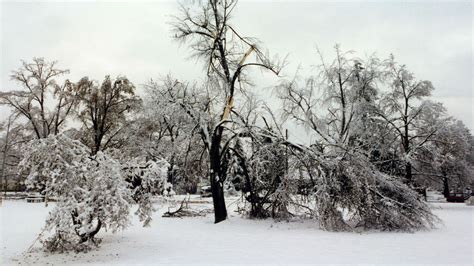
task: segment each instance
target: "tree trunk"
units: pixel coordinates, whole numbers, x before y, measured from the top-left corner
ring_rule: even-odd
[[[226,219],[227,219],[227,212],[225,202],[223,186],[225,176],[222,172],[221,162],[220,157],[220,145],[223,128],[218,128],[216,132],[213,136],[211,145],[210,150],[210,180],[214,209],[215,219],[215,223],[218,223]]]
[[[216,179],[219,177],[215,174],[211,173],[211,186],[213,200],[215,219],[215,223],[218,223],[227,219],[227,212],[225,202],[223,187],[222,183]],[[213,179],[214,181],[213,183],[212,181]]]
[[[446,198],[448,197],[450,193],[449,192],[449,186],[447,177],[445,176],[443,179],[443,194]]]
[[[412,184],[413,180],[412,179],[412,166],[410,162],[408,162],[406,163],[406,167],[405,171],[406,169],[405,175],[406,183],[408,184]]]
[[[406,96],[405,89],[403,81],[402,82],[402,86],[405,99],[405,107],[403,119],[404,123],[404,128],[403,143],[404,151],[405,155],[408,155],[410,151],[410,147],[409,126],[409,122],[408,118],[409,110],[409,101],[408,103],[409,98]],[[412,166],[410,162],[406,162],[405,177],[405,179],[408,185],[412,184]]]
[[[79,230],[78,232],[77,227],[75,227],[75,231],[76,233],[80,238],[80,243],[82,243],[90,240],[93,241],[95,235],[99,232],[102,227],[102,223],[100,219],[98,217],[97,220],[97,224],[94,230],[90,232],[84,233],[79,233]],[[81,226],[81,221],[77,219],[79,215],[78,216],[77,210],[73,210],[71,214],[73,223],[76,226]],[[90,222],[92,222],[93,218],[91,216],[90,218]]]
[[[175,165],[174,160],[174,156],[175,155],[171,156],[168,169],[167,181],[174,186],[176,186],[175,181],[175,176],[174,167]]]

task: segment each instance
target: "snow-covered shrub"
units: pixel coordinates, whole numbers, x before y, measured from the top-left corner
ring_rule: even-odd
[[[351,230],[358,227],[368,229],[410,231],[433,228],[440,221],[431,211],[428,205],[420,200],[418,194],[399,180],[377,170],[375,166],[369,162],[368,157],[346,149],[343,155],[325,159],[322,163],[322,174],[318,180],[315,195],[318,220],[323,229],[334,231]]]
[[[254,218],[264,218],[268,217],[279,218],[287,218],[289,214],[288,211],[288,205],[291,200],[290,196],[294,191],[292,182],[288,179],[285,147],[276,139],[254,135],[252,138],[237,138],[230,154],[231,167],[229,169],[232,182],[236,190],[242,191],[246,200],[250,205],[248,212],[249,217]]]
[[[129,223],[130,202],[132,194],[126,181],[122,178],[120,165],[104,153],[100,152],[93,156],[89,155],[89,148],[78,141],[73,140],[64,135],[59,135],[33,141],[25,148],[25,155],[19,166],[21,172],[28,174],[27,184],[30,189],[41,188],[46,198],[53,198],[57,200],[55,207],[50,213],[46,221],[45,230],[54,231],[51,237],[45,240],[44,244],[47,250],[60,252],[70,250],[85,251],[91,247],[91,243],[97,244],[94,237],[102,227],[113,232],[125,228]]]
[[[135,214],[139,216],[140,221],[144,222],[144,226],[147,226],[151,220],[151,216],[154,210],[151,198],[152,195],[161,195],[170,196],[175,195],[171,184],[167,182],[167,179],[169,166],[168,162],[164,160],[141,162],[135,160],[127,162],[123,167],[122,172],[127,182],[128,182],[132,192],[132,197],[137,204],[138,202],[138,208]]]
[[[99,152],[92,156],[87,146],[64,135],[58,135],[44,139],[33,141],[28,147],[20,166],[21,171],[28,173],[27,182],[30,189],[40,189],[47,198],[55,198],[58,202],[47,219],[45,229],[49,231],[54,230],[53,236],[43,242],[48,251],[64,251],[68,250],[87,251],[92,243],[98,244],[94,237],[102,227],[113,232],[123,229],[130,223],[129,218],[131,203],[139,203],[136,213],[145,226],[150,224],[153,207],[150,196],[154,194],[172,195],[174,193],[170,184],[166,182],[169,164],[165,160],[147,162],[142,164],[131,161],[123,165],[106,154]]]

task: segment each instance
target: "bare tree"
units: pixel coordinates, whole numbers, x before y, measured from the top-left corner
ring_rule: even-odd
[[[74,84],[67,80],[61,85],[56,79],[64,75],[69,73],[69,71],[56,68],[57,61],[49,62],[42,58],[33,58],[33,62],[22,62],[22,67],[12,73],[11,78],[22,86],[22,90],[17,90],[0,93],[0,104],[11,107],[15,112],[28,120],[28,122],[38,139],[45,138],[51,134],[58,134],[66,122],[67,117],[72,113],[77,103],[76,93]]]
[[[374,103],[377,92],[375,88],[375,83],[379,76],[378,59],[371,57],[366,60],[364,65],[362,60],[354,57],[350,57],[352,52],[343,52],[337,44],[335,48],[336,58],[329,63],[324,61],[322,54],[318,51],[322,63],[319,66],[315,75],[305,80],[305,84],[301,84],[299,77],[295,77],[292,81],[284,82],[280,88],[280,97],[283,101],[283,113],[286,118],[290,118],[310,129],[318,136],[320,148],[352,144],[356,143],[355,138],[361,138],[361,134],[365,134],[370,121],[368,117],[374,108]]]
[[[405,161],[405,181],[411,185],[413,182],[413,176],[412,163],[409,158],[412,153],[430,140],[436,134],[438,127],[431,126],[429,131],[417,131],[421,126],[418,121],[425,108],[425,104],[422,100],[431,95],[431,92],[434,88],[431,82],[427,80],[417,80],[413,73],[409,72],[405,65],[399,65],[395,60],[392,54],[385,66],[385,73],[390,91],[384,95],[380,102],[380,110],[377,115],[384,119],[391,127],[393,131],[395,131],[399,141],[401,154]]]
[[[10,137],[10,131],[12,120],[12,115],[10,115],[8,119],[8,121],[6,131],[5,141],[3,151],[1,170],[1,179],[3,186],[4,195],[6,196],[7,190],[7,180],[5,174],[5,170],[7,162],[9,145],[11,144],[9,143]]]
[[[209,134],[210,181],[211,185],[215,215],[215,223],[225,220],[227,216],[224,196],[223,185],[226,175],[222,163],[222,154],[221,145],[224,136],[225,124],[228,124],[237,88],[244,89],[244,85],[248,83],[246,70],[250,67],[256,67],[266,69],[278,75],[283,64],[271,60],[267,55],[262,52],[255,40],[244,36],[230,23],[232,12],[237,4],[237,0],[211,0],[207,1],[198,1],[195,5],[181,6],[181,14],[175,18],[173,24],[174,36],[177,40],[188,43],[193,51],[193,55],[205,61],[208,78],[214,80],[212,84],[222,92],[225,98],[221,100],[225,105],[220,113],[220,121],[213,126]]]
[[[152,80],[145,85],[145,96],[143,102],[143,108],[132,127],[127,130],[132,130],[134,137],[127,145],[132,153],[136,156],[140,154],[153,159],[165,158],[169,162],[168,181],[173,184],[173,189],[179,193],[196,193],[197,187],[200,180],[208,176],[206,149],[199,133],[199,124],[187,114],[185,110],[178,102],[191,106],[194,110],[200,106],[190,104],[198,100],[206,103],[206,99],[195,99],[192,93],[181,83],[177,83],[170,75],[156,81]]]
[[[0,123],[0,135],[1,133],[0,141],[2,164],[2,169],[0,170],[3,174],[4,179],[3,180],[5,188],[9,189],[13,189],[17,191],[24,189],[25,175],[18,175],[17,167],[24,155],[24,144],[32,140],[37,138],[35,132],[31,130],[31,126],[20,119],[21,116],[17,113],[12,113],[9,117],[9,121],[5,121],[5,123]]]
[[[82,106],[79,116],[87,134],[85,142],[89,144],[92,154],[96,154],[98,151],[105,150],[117,140],[117,137],[126,126],[126,112],[136,108],[141,100],[135,94],[135,86],[125,77],[119,77],[114,81],[107,75],[100,86],[95,82],[86,77],[82,78],[77,84],[78,96]]]
[[[473,138],[470,132],[462,122],[453,118],[446,118],[438,111],[440,104],[432,103],[430,108],[426,107],[421,119],[426,126],[420,130],[427,132],[431,130],[431,125],[443,124],[438,130],[435,136],[423,146],[417,149],[416,154],[416,160],[413,165],[413,173],[416,177],[418,184],[435,188],[443,189],[443,194],[447,197],[453,188],[457,193],[469,186],[473,180],[472,173],[473,164],[469,160],[469,156],[472,151],[473,145]],[[423,134],[421,131],[416,134]]]

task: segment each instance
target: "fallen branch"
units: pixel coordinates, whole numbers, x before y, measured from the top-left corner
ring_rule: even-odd
[[[189,217],[204,216],[207,214],[212,212],[212,210],[208,209],[198,210],[194,210],[190,208],[189,207],[189,196],[187,200],[185,197],[181,203],[179,208],[174,211],[171,211],[168,207],[168,211],[163,214],[162,217],[168,218],[172,218],[176,217],[178,218],[185,217]]]

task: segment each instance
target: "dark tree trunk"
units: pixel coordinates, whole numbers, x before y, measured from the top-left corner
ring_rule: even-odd
[[[95,243],[94,240],[95,235],[99,232],[102,227],[102,223],[100,219],[97,219],[97,224],[95,229],[91,232],[86,235],[86,238],[83,238],[82,241],[83,242],[90,240]]]
[[[448,197],[450,193],[449,192],[449,185],[447,177],[445,176],[443,179],[443,194],[446,198]]]
[[[408,155],[410,151],[410,146],[409,128],[409,124],[410,124],[408,119],[409,111],[409,99],[406,94],[405,91],[405,86],[403,82],[402,83],[403,91],[405,99],[405,107],[403,119],[404,123],[404,128],[403,143],[404,151],[405,155]],[[408,185],[411,185],[413,181],[412,174],[412,166],[410,162],[406,162],[405,175],[405,180]]]
[[[175,167],[174,160],[174,155],[173,155],[170,160],[168,170],[167,181],[174,186],[176,185],[175,182],[175,176],[174,165]]]
[[[225,202],[223,187],[221,182],[216,180],[217,175],[212,173],[211,172],[211,187],[213,200],[215,219],[215,223],[218,223],[227,219],[227,212]],[[212,181],[213,179],[214,181],[213,183]]]
[[[410,142],[408,132],[409,132],[407,123],[406,121],[404,128],[405,134],[404,132],[403,141],[403,146],[405,155],[408,155],[410,151]],[[412,166],[410,162],[406,162],[405,167],[405,180],[406,184],[411,185],[413,181],[412,172]],[[405,115],[405,119],[407,119],[406,117]]]
[[[98,217],[97,220],[97,224],[94,230],[90,232],[86,233],[79,233],[79,232],[76,227],[75,231],[76,233],[80,238],[80,243],[82,243],[90,240],[93,241],[94,241],[94,236],[99,232],[102,227],[102,223],[100,219]],[[78,214],[76,210],[75,210],[71,213],[72,217],[73,223],[75,226],[79,226],[81,225],[81,221],[77,219],[79,215]],[[90,218],[92,223],[93,218],[91,217]]]
[[[226,219],[227,219],[227,212],[225,202],[223,186],[225,175],[222,171],[221,163],[220,144],[221,141],[223,128],[221,127],[217,129],[217,133],[213,135],[212,141],[210,149],[210,181],[213,201],[215,218],[215,223],[218,223]]]
[[[410,162],[408,162],[406,163],[406,167],[405,171],[406,169],[405,175],[406,183],[408,184],[412,184],[413,180],[412,179],[412,166]]]

